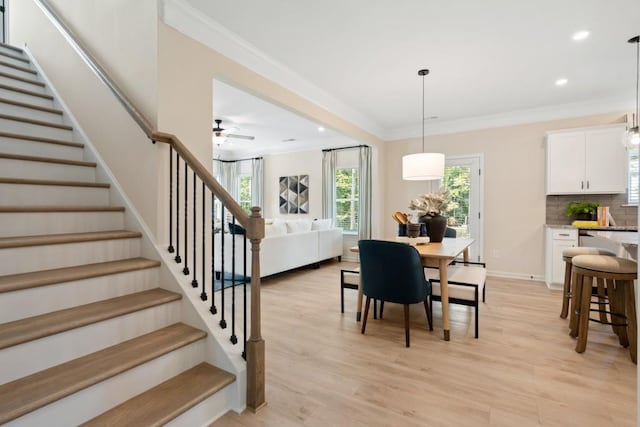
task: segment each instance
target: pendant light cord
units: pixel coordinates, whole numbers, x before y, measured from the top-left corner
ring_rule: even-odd
[[[424,108],[425,88],[425,77],[423,74],[422,79],[422,115],[421,119],[422,123],[422,151],[424,154],[424,139],[425,135],[424,114]]]
[[[636,40],[636,99],[636,104],[635,125],[636,129],[639,125],[640,121],[640,116],[639,118],[640,112],[640,40]]]

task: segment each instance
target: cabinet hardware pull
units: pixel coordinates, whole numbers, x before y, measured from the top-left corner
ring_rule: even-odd
[[[567,237],[571,235],[567,233],[561,233],[558,235],[563,236],[567,236]]]
[[[589,189],[589,182],[587,179],[587,189]]]
[[[584,189],[584,181],[581,181],[581,189]]]

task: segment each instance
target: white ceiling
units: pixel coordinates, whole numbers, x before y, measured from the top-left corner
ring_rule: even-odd
[[[439,129],[457,129],[505,124],[633,109],[635,96],[635,47],[626,41],[640,32],[640,0],[549,0],[527,1],[501,0],[402,0],[325,0],[321,1],[279,0],[264,1],[254,0],[175,0],[201,15],[227,42],[217,41],[216,46],[223,53],[312,100],[384,139],[396,139],[420,134],[422,82],[416,71],[428,67],[432,72],[426,79],[425,117],[439,116],[427,122],[427,133],[437,133]],[[571,35],[582,28],[591,31],[590,37],[580,42],[572,41]],[[553,82],[562,76],[570,80],[565,87],[556,87]]]

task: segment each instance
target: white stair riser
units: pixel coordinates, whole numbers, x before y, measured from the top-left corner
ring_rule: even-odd
[[[10,248],[0,249],[0,275],[7,274],[16,274],[56,268],[75,266],[84,264],[117,260],[140,256],[140,238],[119,239],[89,242]]]
[[[0,56],[0,61],[19,66],[28,68],[32,68],[31,63],[22,61],[9,56],[1,55]],[[16,52],[17,53],[13,53],[10,55],[15,56],[24,57],[20,54]]]
[[[64,181],[95,182],[95,167],[50,163],[0,158],[0,173],[3,178],[13,178],[36,179]]]
[[[27,71],[25,71],[8,66],[2,63],[8,63],[3,59],[5,58],[0,56],[0,72],[1,72],[32,80],[39,80],[38,74],[31,73]],[[29,68],[28,66],[26,67],[20,64],[12,64],[17,65],[22,68]]]
[[[164,425],[164,427],[181,427],[204,426],[210,425],[216,420],[232,409],[235,401],[234,397],[237,393],[238,382],[236,381],[215,393],[211,396],[190,409],[173,420]]]
[[[116,230],[124,230],[124,211],[108,211],[106,212],[10,212],[0,213],[0,237],[6,237],[53,234],[73,233]]]
[[[54,108],[54,102],[50,99],[40,97],[22,93],[11,90],[0,88],[0,97],[36,105],[50,108]],[[40,91],[37,93],[41,93]]]
[[[49,285],[4,293],[0,299],[0,323],[12,321],[102,300],[151,289],[158,286],[158,268],[149,268],[144,269]]]
[[[97,351],[119,343],[170,325],[180,321],[180,300],[135,312],[21,344],[0,350],[0,364],[3,368],[0,374],[0,384],[8,382]]]
[[[18,51],[13,49],[8,48],[4,46],[0,46],[0,50],[1,52],[10,54],[16,56],[24,56],[24,54],[22,51]]]
[[[73,141],[73,134],[71,130],[39,125],[12,120],[4,119],[0,118],[0,128],[5,132],[15,133],[18,134],[56,139],[66,141]]]
[[[82,148],[68,146],[34,141],[2,137],[0,135],[0,152],[9,154],[30,155],[35,154],[44,157],[50,157],[68,160],[83,160],[83,152]]]
[[[86,206],[109,205],[109,188],[79,187],[48,185],[12,184],[1,183],[0,186],[0,204],[12,206],[46,206],[51,205],[55,206],[74,205]]]
[[[203,361],[204,347],[204,340],[199,341],[176,350],[79,392],[69,396],[6,424],[2,427],[33,426],[52,426],[52,420],[62,420],[58,425],[63,426],[77,425],[88,420],[125,401],[171,378]]]
[[[4,114],[38,120],[61,124],[63,123],[63,115],[61,114],[25,107],[2,102],[0,102],[0,114]]]
[[[14,76],[21,77],[16,74],[18,73],[6,72],[3,73],[9,75],[9,77],[4,75],[0,77],[0,84],[2,84],[42,94],[47,94],[45,87],[38,84],[27,82],[10,77]],[[35,80],[34,78],[29,80]]]

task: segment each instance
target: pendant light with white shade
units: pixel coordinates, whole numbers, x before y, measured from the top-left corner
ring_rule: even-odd
[[[628,131],[628,139],[629,145],[636,146],[640,145],[640,131],[639,127],[640,117],[640,34],[628,40],[628,43],[636,43],[636,105],[635,114],[633,120],[633,126]]]
[[[402,161],[402,174],[403,180],[431,180],[442,179],[444,175],[445,163],[445,156],[441,153],[424,153],[424,146],[424,78],[429,73],[429,69],[422,69],[418,71],[418,75],[422,76],[422,152],[403,156]]]

